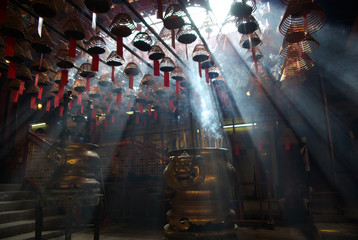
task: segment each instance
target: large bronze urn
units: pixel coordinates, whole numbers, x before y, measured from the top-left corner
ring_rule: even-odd
[[[164,227],[165,231],[165,236],[167,240],[188,239],[236,239],[234,219],[235,212],[230,209],[229,203],[231,184],[234,178],[234,169],[232,165],[228,160],[228,151],[225,149],[211,148],[200,148],[196,149],[186,149],[171,151],[168,156],[170,161],[164,172],[164,178],[168,187],[174,192],[170,201],[171,208],[167,213],[169,223]]]

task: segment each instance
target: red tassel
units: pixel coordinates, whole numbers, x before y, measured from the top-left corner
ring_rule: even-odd
[[[54,106],[57,107],[59,106],[59,96],[57,95],[55,95],[54,102]]]
[[[96,109],[93,109],[92,114],[92,118],[95,119],[96,117]]]
[[[263,146],[261,140],[258,144],[258,151],[263,151]]]
[[[80,106],[82,103],[82,93],[78,93],[78,97],[77,102]]]
[[[157,14],[157,19],[163,19],[163,7],[162,0],[157,0],[158,9]]]
[[[117,54],[122,57],[123,57],[123,41],[122,37],[117,37]]]
[[[154,63],[154,76],[160,76],[160,70],[159,66],[160,66],[159,60],[155,60],[153,61]]]
[[[171,110],[174,109],[175,106],[174,105],[172,100],[169,100],[169,105]]]
[[[140,115],[136,114],[136,124],[139,124],[139,116]]]
[[[15,103],[19,102],[18,101],[19,94],[19,90],[14,90],[12,91],[13,95],[12,101]]]
[[[37,97],[33,96],[32,95],[31,100],[30,108],[35,109],[36,109],[36,98]]]
[[[209,70],[207,67],[205,70],[205,74],[206,82],[209,83]]]
[[[37,87],[38,85],[38,81],[39,75],[38,71],[35,76],[35,81],[34,86]]]
[[[16,42],[16,38],[9,36],[7,36],[6,41],[6,46],[4,56],[11,57],[15,56],[14,55],[15,46]],[[2,6],[1,8],[3,8]]]
[[[22,95],[24,90],[25,82],[26,81],[20,81],[19,92],[20,95]]]
[[[99,55],[97,54],[93,54],[92,57],[92,61],[91,70],[94,71],[98,71],[99,67]]]
[[[236,157],[240,155],[239,149],[239,145],[237,144],[235,144],[234,147],[234,153]]]
[[[51,100],[48,99],[46,103],[46,111],[49,112],[50,110],[51,104]]]
[[[164,72],[164,87],[169,87],[169,72]]]
[[[151,109],[152,111],[152,106],[150,103],[148,106],[148,115],[151,116],[152,116],[152,112]]]
[[[116,67],[112,66],[112,75],[111,73],[112,82],[115,82],[115,68]]]
[[[155,110],[154,113],[154,120],[157,120],[157,110]]]
[[[140,112],[140,114],[143,114],[143,107],[142,103],[138,103],[139,108]]]
[[[201,65],[201,62],[198,62],[199,75],[201,79],[202,76]]]
[[[69,49],[68,56],[72,57],[73,58],[77,57],[76,56],[76,39],[75,39],[71,37],[70,36],[69,45]]]
[[[0,11],[0,23],[4,23],[5,21],[6,12],[7,6],[7,2],[9,1],[5,0],[1,0],[0,3],[1,6]]]
[[[285,149],[287,150],[291,150],[291,149],[290,139],[289,138],[285,138]]]
[[[81,112],[83,115],[84,111],[84,105],[81,105]]]
[[[16,70],[17,64],[14,62],[10,62],[8,70],[8,78],[11,79],[15,79],[16,77]]]
[[[61,72],[61,78],[60,85],[65,86],[67,86],[68,82],[68,70],[64,69],[62,69]]]
[[[43,86],[40,86],[40,88],[38,94],[38,99],[42,100],[40,99],[42,99],[43,91]]]
[[[116,105],[121,105],[121,97],[122,99],[121,93],[117,93],[116,98]]]
[[[88,77],[86,77],[86,90],[89,91],[90,91],[90,83],[91,85],[90,78]]]
[[[129,75],[129,88],[132,89],[133,89],[133,83],[134,79],[133,75]]]
[[[175,50],[175,29],[171,29],[171,34],[172,46]]]
[[[62,99],[64,95],[64,86],[60,84],[58,94],[59,98],[61,98]]]
[[[176,89],[176,94],[179,95],[179,82],[180,81],[176,80],[176,84],[175,91]]]
[[[69,101],[68,105],[68,109],[72,109],[72,101],[73,100]]]
[[[64,106],[60,106],[60,111],[59,116],[62,117],[63,117]]]

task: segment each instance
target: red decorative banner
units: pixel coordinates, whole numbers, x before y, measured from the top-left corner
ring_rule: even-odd
[[[175,50],[175,29],[171,29],[171,36],[172,46]]]
[[[38,85],[38,81],[39,75],[38,71],[35,76],[35,81],[34,86],[37,87]]]
[[[205,74],[206,82],[209,83],[209,70],[207,67],[205,70]]]
[[[12,97],[12,101],[15,103],[19,102],[18,101],[19,93],[19,91],[14,89],[12,92],[13,93]]]
[[[139,108],[140,112],[140,114],[143,114],[143,107],[142,103],[138,103]]]
[[[83,115],[84,111],[84,105],[81,105],[81,112]]]
[[[40,86],[38,94],[38,99],[42,100],[40,99],[42,99],[43,91],[43,86]]]
[[[68,70],[64,69],[62,69],[61,72],[61,78],[60,85],[65,86],[67,86],[68,82]]]
[[[153,61],[154,69],[154,76],[160,76],[160,67],[159,69],[160,65],[159,60],[155,60]]]
[[[77,102],[80,106],[82,103],[82,93],[78,93],[78,97]]]
[[[49,112],[51,107],[51,101],[49,98],[46,103],[46,111]]]
[[[259,141],[258,146],[258,151],[263,151],[263,146],[261,141]]]
[[[93,54],[92,57],[92,61],[91,70],[94,71],[98,71],[99,67],[99,55],[97,54]]]
[[[180,81],[176,80],[176,84],[175,91],[176,89],[176,94],[179,95],[179,82]]]
[[[72,109],[72,101],[73,100],[69,101],[68,108],[68,109]]]
[[[174,109],[175,106],[174,105],[172,100],[167,101],[169,102],[169,106],[171,110]]]
[[[10,62],[8,70],[8,78],[11,79],[15,79],[16,77],[16,71],[17,63],[13,62]]]
[[[163,19],[163,7],[162,0],[157,0],[158,9],[157,12],[157,19]]]
[[[95,119],[96,117],[96,109],[93,109],[92,114],[92,118]]]
[[[59,86],[59,90],[57,96],[58,94],[59,98],[61,98],[62,99],[64,95],[64,86],[60,84]]]
[[[55,95],[54,102],[54,107],[58,107],[59,105],[59,96],[57,95]]]
[[[7,4],[8,0],[0,0],[0,7],[1,5],[0,12],[0,23],[4,23],[5,22],[5,18],[6,14]]]
[[[73,58],[77,57],[76,56],[76,39],[75,39],[71,37],[70,36],[69,45],[69,49],[68,56],[72,57]]]
[[[86,90],[89,91],[90,91],[90,83],[91,85],[90,78],[88,77],[86,77]]]
[[[19,92],[20,95],[22,95],[24,90],[25,82],[26,81],[20,81]]]
[[[291,149],[290,139],[289,138],[285,138],[285,149],[287,150],[291,150]]]
[[[133,89],[133,83],[134,79],[133,75],[129,75],[129,88],[132,89]]]
[[[116,67],[112,66],[112,72],[111,76],[112,82],[115,82],[115,68]]]
[[[60,110],[59,115],[61,117],[63,117],[64,106],[60,106]]]
[[[169,83],[170,85],[169,80],[169,72],[164,72],[164,87],[169,87]]]
[[[122,37],[117,37],[117,54],[122,57],[123,57],[123,41]]]
[[[36,97],[35,96],[31,96],[31,101],[30,108],[35,109],[36,109]]]
[[[9,36],[7,36],[6,40],[6,44],[4,56],[11,57],[15,56],[14,55],[16,40],[16,38]],[[1,8],[3,8],[2,6]]]
[[[200,79],[202,77],[201,64],[201,62],[198,62],[198,67]]]

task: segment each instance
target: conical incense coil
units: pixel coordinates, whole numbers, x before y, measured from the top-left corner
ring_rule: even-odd
[[[39,86],[46,86],[51,84],[51,82],[48,76],[46,75],[48,74],[40,73],[39,72],[38,78],[38,82]]]
[[[225,80],[222,75],[220,75],[216,78],[212,79],[212,84],[216,86],[220,86],[225,84]]]
[[[93,12],[98,13],[106,13],[110,10],[112,3],[112,1],[110,0],[84,0],[84,2],[87,8]]]
[[[57,9],[54,0],[33,0],[31,6],[34,9],[35,13],[41,17],[46,18],[52,18],[56,16],[57,14]]]
[[[145,74],[142,79],[140,85],[141,86],[153,86],[155,82],[155,79],[153,75],[151,74]]]
[[[164,83],[162,83],[158,81],[154,84],[153,91],[153,93],[159,96],[163,96],[166,92],[165,93],[165,88],[163,84]]]
[[[147,100],[146,101],[147,97],[146,94],[141,90],[139,91],[138,92],[136,96],[136,101],[140,103],[145,104]]]
[[[21,66],[18,70],[17,68],[16,74],[16,78],[24,81],[28,83],[33,82],[33,78],[29,68],[24,66]]]
[[[263,54],[259,48],[258,47],[254,47],[255,57],[257,61],[261,61],[263,58]],[[254,62],[254,57],[252,51],[252,49],[247,49],[246,54],[245,52],[245,57],[248,62]]]
[[[173,79],[178,81],[182,81],[186,79],[186,77],[181,67],[179,66],[175,66],[174,70],[171,73],[171,78],[173,78]]]
[[[177,29],[183,26],[184,25],[184,21],[183,16],[184,18],[185,13],[180,6],[181,5],[176,4],[172,4],[168,6],[164,15],[163,22],[165,28],[170,29]]]
[[[246,17],[251,15],[256,9],[256,1],[254,0],[246,0],[248,1],[243,0],[241,1],[234,1],[231,6],[230,10],[230,14],[233,16],[240,18],[241,17]]]
[[[92,36],[89,40],[88,46],[88,50],[87,50],[89,54],[103,54],[105,52],[105,48],[106,44],[103,38],[99,36]]]
[[[12,56],[5,56],[4,58],[9,61],[12,62],[16,63],[20,64],[18,63],[23,63],[25,59],[25,54],[23,50],[19,44],[16,44],[14,51],[14,55]]]
[[[38,94],[40,90],[41,89],[37,86],[32,85],[28,88],[27,93],[27,94],[32,95],[38,95]]]
[[[34,50],[41,53],[50,53],[54,47],[54,44],[50,36],[45,28],[43,26],[41,38],[39,35],[36,35],[34,39],[31,41],[31,45]]]
[[[129,62],[126,66],[124,70],[123,71],[124,75],[127,76],[127,77],[131,75],[132,76],[136,76],[141,74],[141,72],[137,64],[133,62]]]
[[[112,87],[112,91],[115,93],[120,93],[124,92],[125,88],[124,84],[118,77],[113,84]]]
[[[96,73],[95,72],[91,70],[91,64],[89,63],[83,63],[80,67],[79,71],[79,75],[82,77],[86,78],[89,77],[87,78],[92,78],[96,76]]]
[[[48,64],[46,59],[43,59],[40,65],[40,60],[36,60],[31,66],[31,69],[37,72],[44,72],[48,71],[48,68],[49,70]]]
[[[144,32],[141,32],[137,33],[132,42],[133,46],[142,51],[149,51],[151,48],[152,40],[148,33]]]
[[[149,51],[148,54],[149,59],[154,60],[158,60],[162,59],[165,55],[163,51],[160,46],[156,45],[153,45]]]
[[[78,78],[73,85],[74,90],[77,92],[82,93],[86,91],[86,83],[84,79],[82,78]]]
[[[106,104],[108,110],[108,103],[112,103],[114,99],[114,96],[112,92],[108,91],[104,96],[104,101],[107,102]]]
[[[24,25],[20,15],[15,12],[12,8],[8,6],[6,12],[6,16],[2,31],[5,36],[9,36],[19,39],[17,38],[21,39],[25,38],[25,33],[26,33]]]
[[[61,46],[63,47],[59,48],[56,54],[56,57],[58,58],[58,62],[57,60],[56,64],[58,67],[68,69],[66,68],[71,68],[75,65],[73,65],[74,61],[74,58],[68,55],[69,49],[66,47],[68,46]]]
[[[120,66],[124,64],[125,62],[125,60],[119,55],[118,55],[116,51],[112,51],[109,55],[106,60],[107,65],[112,66]]]
[[[136,29],[136,27],[132,19],[129,14],[125,13],[118,13],[113,19],[109,27],[109,31],[113,34],[118,37],[128,37],[132,32],[132,31]]]
[[[282,65],[281,69],[282,73],[284,70],[288,74],[292,74],[297,73],[301,71],[306,71],[311,69],[314,65],[314,61],[309,57],[307,53],[304,52],[302,53],[297,46],[290,46],[287,51],[287,53]]]
[[[302,29],[303,25],[305,32],[312,34],[318,31],[326,24],[327,20],[327,16],[325,12],[314,2],[310,0],[303,0],[299,1],[295,0],[294,1],[290,1],[287,7],[284,15],[279,26],[279,30],[281,34],[286,35],[288,29],[292,29],[294,31]]]
[[[59,91],[59,84],[57,83],[53,83],[50,89],[49,90],[50,93],[57,94]]]
[[[21,81],[20,79],[11,79],[9,82],[8,87],[11,89],[18,90],[20,89]]]
[[[175,65],[172,59],[168,57],[165,57],[161,60],[160,65],[160,70],[164,72],[170,72],[174,70],[175,66]]]
[[[310,54],[317,50],[319,47],[319,42],[314,39],[309,33],[305,34],[304,34],[302,39],[297,39],[294,41],[287,42],[287,36],[289,36],[289,34],[286,34],[286,36],[283,41],[283,43],[280,49],[280,54],[281,56],[285,56],[290,45],[297,45],[301,52],[305,52],[308,54]]]
[[[254,32],[258,29],[259,29],[259,25],[256,19],[251,15],[247,17],[242,17],[237,19],[236,24],[237,28],[239,33],[244,34],[250,34]]]
[[[214,60],[210,57],[208,59],[202,62],[201,63],[201,68],[203,69],[207,69],[215,65],[215,64]]]
[[[220,73],[217,67],[215,66],[211,67],[208,69],[209,78],[212,79],[219,77]]]
[[[197,38],[196,32],[192,25],[190,24],[185,24],[179,29],[176,35],[176,40],[177,38],[178,42],[185,44],[189,44],[194,42]]]
[[[180,86],[186,88],[188,88],[190,86],[190,82],[189,79],[185,79],[185,80],[179,82]]]
[[[98,85],[93,85],[90,89],[89,93],[89,97],[92,98],[98,98],[102,97],[102,93]]]
[[[202,62],[208,59],[210,54],[209,53],[206,48],[204,44],[197,44],[194,48],[192,55],[193,61],[200,62]]]
[[[67,39],[74,38],[72,39],[79,40],[83,40],[85,37],[85,31],[80,19],[79,19],[76,17],[72,17],[68,19],[67,19],[64,24],[63,27],[64,34]]]
[[[251,34],[243,34],[240,40],[239,45],[243,48],[247,49],[251,49],[251,43],[253,47],[257,47],[261,45],[262,43],[262,42],[258,35],[255,32]]]
[[[112,86],[113,82],[112,83],[111,77],[109,73],[108,73],[101,75],[98,81],[98,85],[102,86],[103,87],[108,87]]]
[[[136,92],[132,89],[127,89],[125,93],[124,92],[124,97],[130,99],[130,100],[134,100],[136,97]]]

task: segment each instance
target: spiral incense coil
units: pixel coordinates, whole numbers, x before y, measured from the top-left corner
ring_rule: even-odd
[[[184,18],[185,13],[182,9],[180,5],[176,4],[172,4],[168,6],[165,12],[163,20],[164,27],[168,29],[176,29],[180,28],[184,25],[184,21],[183,16]]]
[[[45,28],[43,26],[41,38],[37,33],[35,37],[31,42],[31,46],[36,52],[45,53],[50,53],[54,47],[54,44],[50,36]]]
[[[152,40],[148,33],[144,32],[141,32],[137,33],[132,42],[133,46],[142,51],[148,52],[151,48]]]
[[[57,60],[56,64],[58,67],[68,69],[66,68],[71,68],[75,65],[73,65],[74,61],[74,58],[69,56],[68,51],[69,51],[67,46],[61,46],[63,47],[59,48],[56,54],[56,57],[58,58],[58,62]]]
[[[48,64],[46,59],[43,59],[40,67],[40,60],[36,60],[31,66],[31,69],[36,72],[44,72],[48,71],[48,68],[49,70]]]
[[[21,81],[20,79],[11,79],[9,82],[8,87],[11,89],[18,90],[20,89],[20,85]]]
[[[119,66],[124,65],[125,61],[122,57],[118,55],[116,51],[112,51],[109,55],[106,60],[107,65],[112,66]]]
[[[190,81],[187,79],[184,80],[179,82],[179,85],[182,87],[186,88],[190,86]]]
[[[259,48],[257,47],[254,48],[255,56],[257,61],[261,61],[263,58],[263,54]],[[252,51],[251,49],[247,49],[246,54],[245,52],[245,57],[248,62],[254,62],[254,60],[253,56]]]
[[[57,93],[53,93],[53,92],[48,91],[44,94],[43,98],[47,100],[51,100],[51,99],[55,98],[55,97]]]
[[[30,43],[24,40],[18,42],[19,46],[23,49],[25,58],[26,59],[30,62],[33,62],[33,59],[31,51],[32,51],[30,44]]]
[[[300,31],[303,25],[305,32],[312,34],[318,31],[326,24],[327,20],[327,16],[325,12],[314,2],[310,0],[302,0],[300,1],[294,0],[289,2],[283,17],[279,26],[279,30],[281,34],[285,35],[290,28],[294,31]]]
[[[24,25],[20,15],[16,13],[13,9],[8,6],[6,12],[6,16],[5,21],[3,25],[2,31],[5,36],[10,36],[19,39],[24,39],[26,34],[25,26]]]
[[[41,17],[46,18],[52,18],[56,16],[57,14],[57,9],[55,4],[55,0],[33,0],[31,6],[34,9],[35,13]]]
[[[31,72],[29,68],[24,66],[21,66],[18,70],[17,68],[16,74],[16,78],[24,81],[28,83],[33,82],[33,78]]]
[[[110,10],[112,3],[112,1],[110,0],[84,0],[85,6],[90,10],[93,12],[100,13],[106,13]]]
[[[87,78],[87,77],[92,78],[96,76],[96,73],[91,70],[91,64],[89,63],[83,63],[80,67],[79,71],[79,75],[82,77]]]
[[[164,72],[170,72],[174,70],[175,66],[175,65],[172,59],[168,57],[165,57],[161,60],[160,65],[160,70]]]
[[[108,93],[107,91],[104,97],[104,101],[106,102],[106,109],[108,109],[108,103],[110,103],[114,100],[114,96],[112,92],[108,91]]]
[[[283,41],[283,43],[280,49],[280,55],[284,57],[285,56],[290,45],[296,44],[300,50],[301,52],[305,52],[309,54],[313,53],[315,51],[319,48],[319,42],[314,39],[309,33],[308,33],[304,35],[302,39],[300,38],[290,42],[287,41],[287,36],[289,36],[289,34],[286,35]],[[292,38],[289,39],[292,40]]]
[[[153,89],[153,93],[159,96],[163,96],[166,92],[165,93],[165,88],[162,82],[158,81],[156,81],[156,83],[154,85]]]
[[[225,80],[221,74],[216,78],[212,79],[212,84],[216,86],[221,86],[225,84]]]
[[[98,85],[102,86],[103,87],[111,87],[113,83],[111,79],[111,77],[109,73],[107,73],[102,75],[101,75],[98,81]]]
[[[79,78],[74,82],[73,87],[76,92],[81,93],[85,92],[86,90],[86,83],[84,79],[80,77],[81,78]]]
[[[294,74],[302,71],[306,71],[311,69],[314,65],[314,61],[309,57],[307,53],[303,52],[301,52],[299,48],[296,46],[289,46],[287,53],[282,65],[281,70],[283,73],[284,71],[288,74]]]
[[[179,66],[175,66],[174,70],[171,73],[171,78],[175,80],[182,81],[183,81],[187,78],[186,77],[181,67]]]
[[[133,62],[129,62],[126,66],[124,70],[123,71],[124,74],[127,78],[130,74],[132,76],[136,76],[141,75],[141,72],[137,64]]]
[[[236,22],[236,25],[239,33],[244,34],[250,34],[254,32],[258,29],[259,29],[259,25],[256,19],[251,15],[250,16],[238,18]]]
[[[124,97],[130,99],[130,100],[134,100],[136,97],[136,92],[132,89],[127,89],[124,94]]]
[[[57,94],[59,91],[59,84],[55,82],[55,84],[54,82],[49,90],[50,93]]]
[[[125,89],[124,84],[118,77],[113,84],[112,87],[112,91],[115,93],[120,93],[124,92]]]
[[[246,17],[252,14],[256,9],[256,0],[243,0],[239,1],[234,1],[231,6],[230,11],[231,15],[237,17]]]
[[[57,71],[54,76],[53,78],[54,82],[59,84],[61,82],[62,74],[62,70],[58,71]]]
[[[99,36],[92,36],[89,40],[88,46],[88,50],[87,50],[89,54],[103,54],[105,52],[105,48],[106,44],[103,38]]]
[[[156,45],[153,45],[149,51],[148,53],[150,61],[151,60],[158,60],[162,59],[165,55],[163,51],[160,46]]]
[[[116,36],[121,37],[128,37],[132,32],[132,31],[136,29],[136,27],[132,19],[129,14],[125,13],[118,13],[114,18],[111,23],[109,27],[109,31]]]
[[[151,74],[145,74],[142,79],[140,84],[140,88],[142,86],[153,86],[155,83],[155,79],[153,75]]]
[[[243,48],[247,49],[251,49],[251,45],[252,42],[253,47],[257,47],[261,45],[262,43],[262,42],[258,35],[257,35],[255,31],[254,33],[250,34],[243,34],[240,40],[239,45]],[[250,44],[250,37],[251,38],[251,42]]]
[[[27,93],[27,94],[32,95],[38,95],[40,88],[37,86],[32,85],[28,88]]]
[[[208,69],[209,78],[212,79],[219,77],[220,73],[217,67],[215,66],[213,66]]]
[[[137,93],[136,97],[136,101],[143,104],[146,104],[147,100],[146,94],[142,91],[144,90],[139,90]]]
[[[5,56],[4,58],[9,61],[12,62],[14,62],[18,64],[23,63],[25,59],[25,54],[23,50],[19,44],[16,44],[14,51],[14,56],[10,57],[11,56]]]
[[[202,62],[208,59],[210,54],[209,53],[204,45],[205,44],[197,44],[194,48],[192,55],[193,61],[200,62]]]
[[[72,17],[67,20],[66,21],[63,26],[63,29],[65,37],[68,39],[72,38],[78,40],[83,40],[85,37],[85,31],[83,26],[80,20],[76,17]]]
[[[38,78],[38,82],[39,86],[47,86],[51,84],[51,82],[48,76],[46,75],[48,74],[40,73],[39,72]]]
[[[176,35],[176,38],[178,42],[185,44],[189,44],[194,42],[197,38],[196,32],[192,25],[190,24],[185,24],[179,29]]]
[[[93,85],[90,89],[89,93],[89,97],[92,98],[100,98],[102,95],[102,93],[98,85]]]

